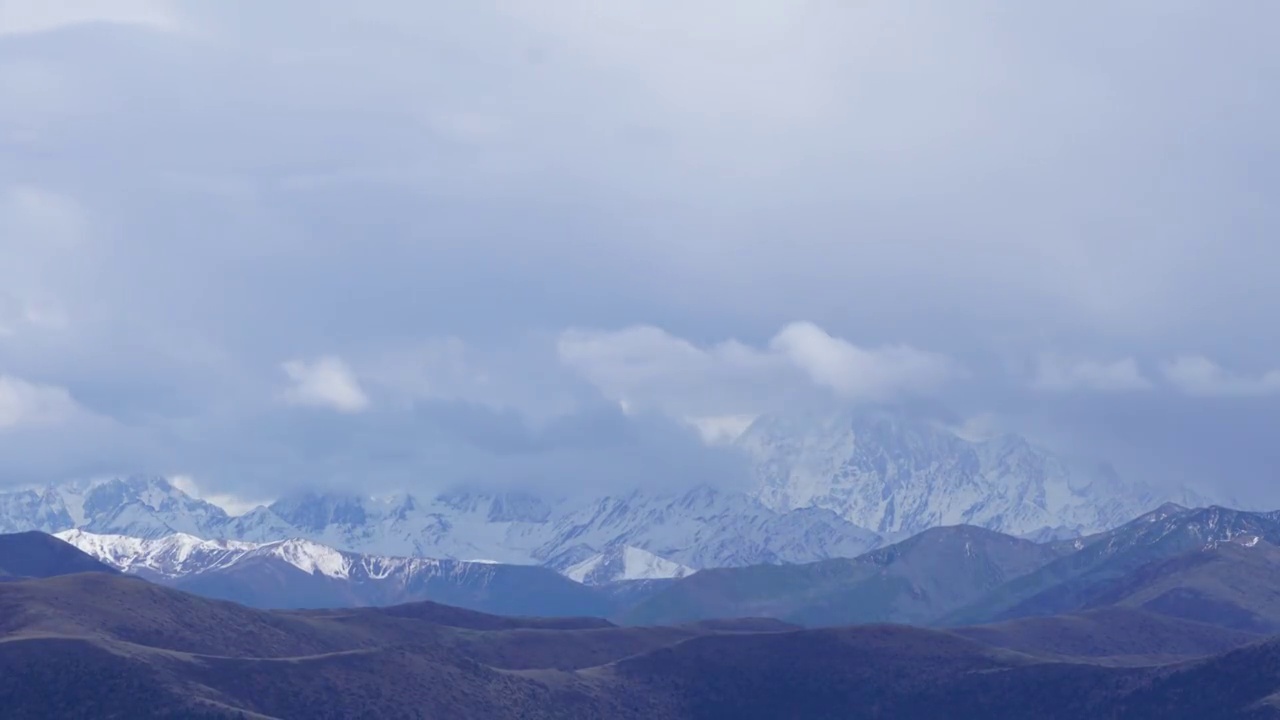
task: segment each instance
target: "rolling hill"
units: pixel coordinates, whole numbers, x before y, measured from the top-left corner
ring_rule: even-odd
[[[149,718],[601,718],[672,720],[723,718],[934,718],[938,717],[1075,718],[1279,717],[1268,699],[1280,689],[1280,646],[1272,641],[1250,645],[1205,658],[1171,664],[1133,664],[1133,646],[1120,661],[1108,657],[1105,644],[1116,632],[1087,632],[1043,646],[1037,633],[1016,624],[958,632],[883,625],[798,631],[776,622],[742,621],[653,628],[619,627],[598,619],[498,617],[432,603],[333,610],[265,611],[198,597],[120,574],[86,573],[0,583],[0,704],[6,718],[114,717]],[[1158,655],[1218,650],[1248,640],[1251,635],[1204,626],[1197,637],[1185,637],[1189,623],[1163,618],[1141,626],[1158,634],[1141,648]],[[1100,627],[1134,621],[1132,617],[1093,620]]]

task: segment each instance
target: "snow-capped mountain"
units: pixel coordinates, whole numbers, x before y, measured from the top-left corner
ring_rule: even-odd
[[[431,600],[487,612],[556,616],[605,615],[611,610],[610,598],[546,568],[438,559],[376,556],[342,551],[308,540],[293,538],[263,544],[206,540],[183,534],[147,539],[70,530],[55,536],[116,569],[194,593],[260,607],[338,607],[397,604],[422,600]]]
[[[564,571],[565,576],[575,581],[590,585],[596,585],[623,580],[681,579],[696,572],[693,568],[663,558],[641,549],[629,546],[619,546],[588,558]]]
[[[828,511],[813,509],[779,514],[744,492],[725,492],[705,485],[679,494],[634,493],[577,501],[533,501],[525,495],[452,492],[423,500],[411,495],[382,498],[307,494],[289,497],[229,521],[218,537],[263,542],[287,536],[306,537],[334,547],[384,555],[430,556],[520,564],[540,564],[562,571],[615,546],[629,546],[693,568],[766,562],[793,562],[816,558],[855,555],[879,544],[879,537]]]
[[[777,513],[746,493],[723,491],[705,485],[678,495],[653,495],[637,491],[627,496],[603,498],[573,510],[550,525],[550,535],[534,551],[534,557],[544,564],[562,570],[579,563],[611,546],[623,545],[645,550],[655,555],[694,568],[803,561],[807,559],[858,555],[879,544],[881,538],[830,512],[817,509]]]
[[[970,524],[1013,535],[1046,538],[1095,532],[1119,525],[1172,497],[1142,484],[1123,481],[1106,463],[1074,464],[1034,446],[1015,434],[975,443],[933,424],[881,412],[859,412],[816,418],[762,417],[736,441],[753,458],[758,480],[757,496],[767,507],[782,512],[803,508],[827,508],[844,519],[888,537],[901,537],[942,525]],[[1179,500],[1195,497],[1187,490],[1173,493]]]
[[[229,520],[228,514],[218,506],[190,496],[160,477],[132,476],[134,477],[81,480],[0,494],[0,532],[35,530],[52,533],[73,528],[99,533],[112,533],[142,538],[159,537],[175,533],[185,533],[201,537],[216,537]]]
[[[263,546],[252,543],[220,540],[207,540],[183,533],[151,538],[143,538],[114,534],[98,534],[78,529],[55,532],[54,536],[109,565],[125,572],[153,579],[183,577],[188,575],[227,567]]]
[[[288,496],[237,517],[184,493],[161,478],[135,477],[85,481],[0,493],[0,531],[42,530],[50,533],[73,529],[147,539],[183,534],[207,540],[261,544],[298,537],[341,550],[388,557],[430,557],[545,566],[563,572],[627,547],[690,569],[797,562],[852,556],[934,526],[967,524],[1047,542],[1115,527],[1169,499],[1202,506],[1212,503],[1184,491],[1164,492],[1122,479],[1105,464],[1069,462],[1012,435],[975,443],[939,426],[876,410],[815,418],[765,415],[752,424],[735,443],[754,463],[756,484],[736,490],[701,486],[679,493],[647,491],[567,499],[519,493],[449,492],[436,495],[370,496],[308,493]],[[596,561],[603,567],[617,567],[617,562]]]
[[[290,496],[240,516],[231,516],[209,503],[190,497],[160,478],[131,477],[0,494],[3,527],[7,532],[33,529],[54,533],[72,530],[145,539],[184,535],[218,542],[215,547],[189,547],[178,541],[160,549],[179,557],[185,552],[229,552],[245,544],[263,544],[289,538],[304,538],[333,548],[381,556],[426,557],[546,566],[561,571],[624,545],[672,562],[649,568],[647,578],[658,577],[657,570],[774,562],[795,562],[818,558],[856,555],[879,544],[879,537],[826,510],[813,508],[783,513],[773,511],[748,494],[701,487],[678,494],[631,494],[578,501],[546,501],[516,493],[496,494],[454,492],[424,499],[411,495],[380,497],[308,493]]]
[[[495,564],[419,558],[373,556],[341,551],[309,540],[293,538],[265,543],[207,540],[180,533],[152,539],[90,533],[80,530],[58,532],[54,536],[122,571],[138,575],[166,578],[180,578],[226,569],[247,561],[262,558],[276,559],[308,574],[346,580],[384,579],[393,575],[446,574],[458,575],[474,571],[491,571]]]

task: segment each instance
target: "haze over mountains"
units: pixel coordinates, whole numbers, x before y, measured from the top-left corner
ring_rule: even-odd
[[[1203,506],[1209,502],[1187,490],[1165,491],[1121,480],[1106,464],[1072,464],[1013,435],[974,443],[936,425],[871,411],[802,419],[769,415],[752,424],[736,443],[753,467],[754,485],[744,489],[701,486],[682,492],[643,491],[595,497],[545,497],[523,492],[447,492],[428,497],[405,494],[381,497],[309,493],[293,494],[239,516],[186,494],[159,477],[134,477],[76,482],[0,493],[0,530],[82,531],[149,539],[180,533],[203,539],[258,543],[305,538],[339,550],[375,555],[543,565],[587,582],[678,577],[694,569],[848,558],[936,526],[965,524],[1036,539],[1078,536],[1110,529],[1172,498]]]

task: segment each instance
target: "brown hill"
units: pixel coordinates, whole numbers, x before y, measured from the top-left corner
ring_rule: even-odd
[[[1039,631],[1057,645],[1015,625],[959,633],[886,625],[804,631],[754,622],[659,628],[621,628],[599,620],[498,618],[427,603],[390,608],[331,611],[263,611],[196,597],[124,576],[87,574],[0,583],[0,710],[5,718],[118,717],[353,718],[642,718],[656,720],[695,718],[1024,718],[1167,718],[1178,703],[1202,709],[1211,701],[1218,718],[1249,712],[1268,718],[1267,698],[1280,688],[1266,645],[1184,665],[1108,667],[1103,642],[1120,618],[1092,620],[1104,630],[1080,634],[1093,657],[1053,632]],[[1248,639],[1243,634],[1209,638],[1148,640],[1150,653],[1190,652]],[[1189,624],[1165,618],[1146,627],[1169,635],[1185,632]],[[1218,695],[1189,702],[1195,681]]]

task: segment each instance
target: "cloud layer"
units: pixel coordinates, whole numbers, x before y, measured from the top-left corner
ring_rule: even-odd
[[[312,362],[294,360],[283,363],[282,368],[290,381],[290,385],[281,395],[286,402],[304,406],[328,408],[347,413],[357,413],[369,408],[369,399],[344,362],[339,357],[325,356]]]
[[[939,2],[622,5],[557,1],[520,6],[299,2],[209,4],[174,0],[57,1],[0,4],[0,379],[0,480],[11,482],[132,469],[188,474],[208,493],[320,484],[393,486],[522,481],[564,488],[737,478],[719,445],[757,413],[855,403],[924,401],[1077,451],[1114,457],[1128,474],[1264,493],[1271,485],[1280,346],[1267,332],[1280,299],[1274,174],[1280,57],[1270,33],[1280,11],[1264,5],[1226,11],[1191,1],[1126,4],[1083,13],[1031,4]]]

